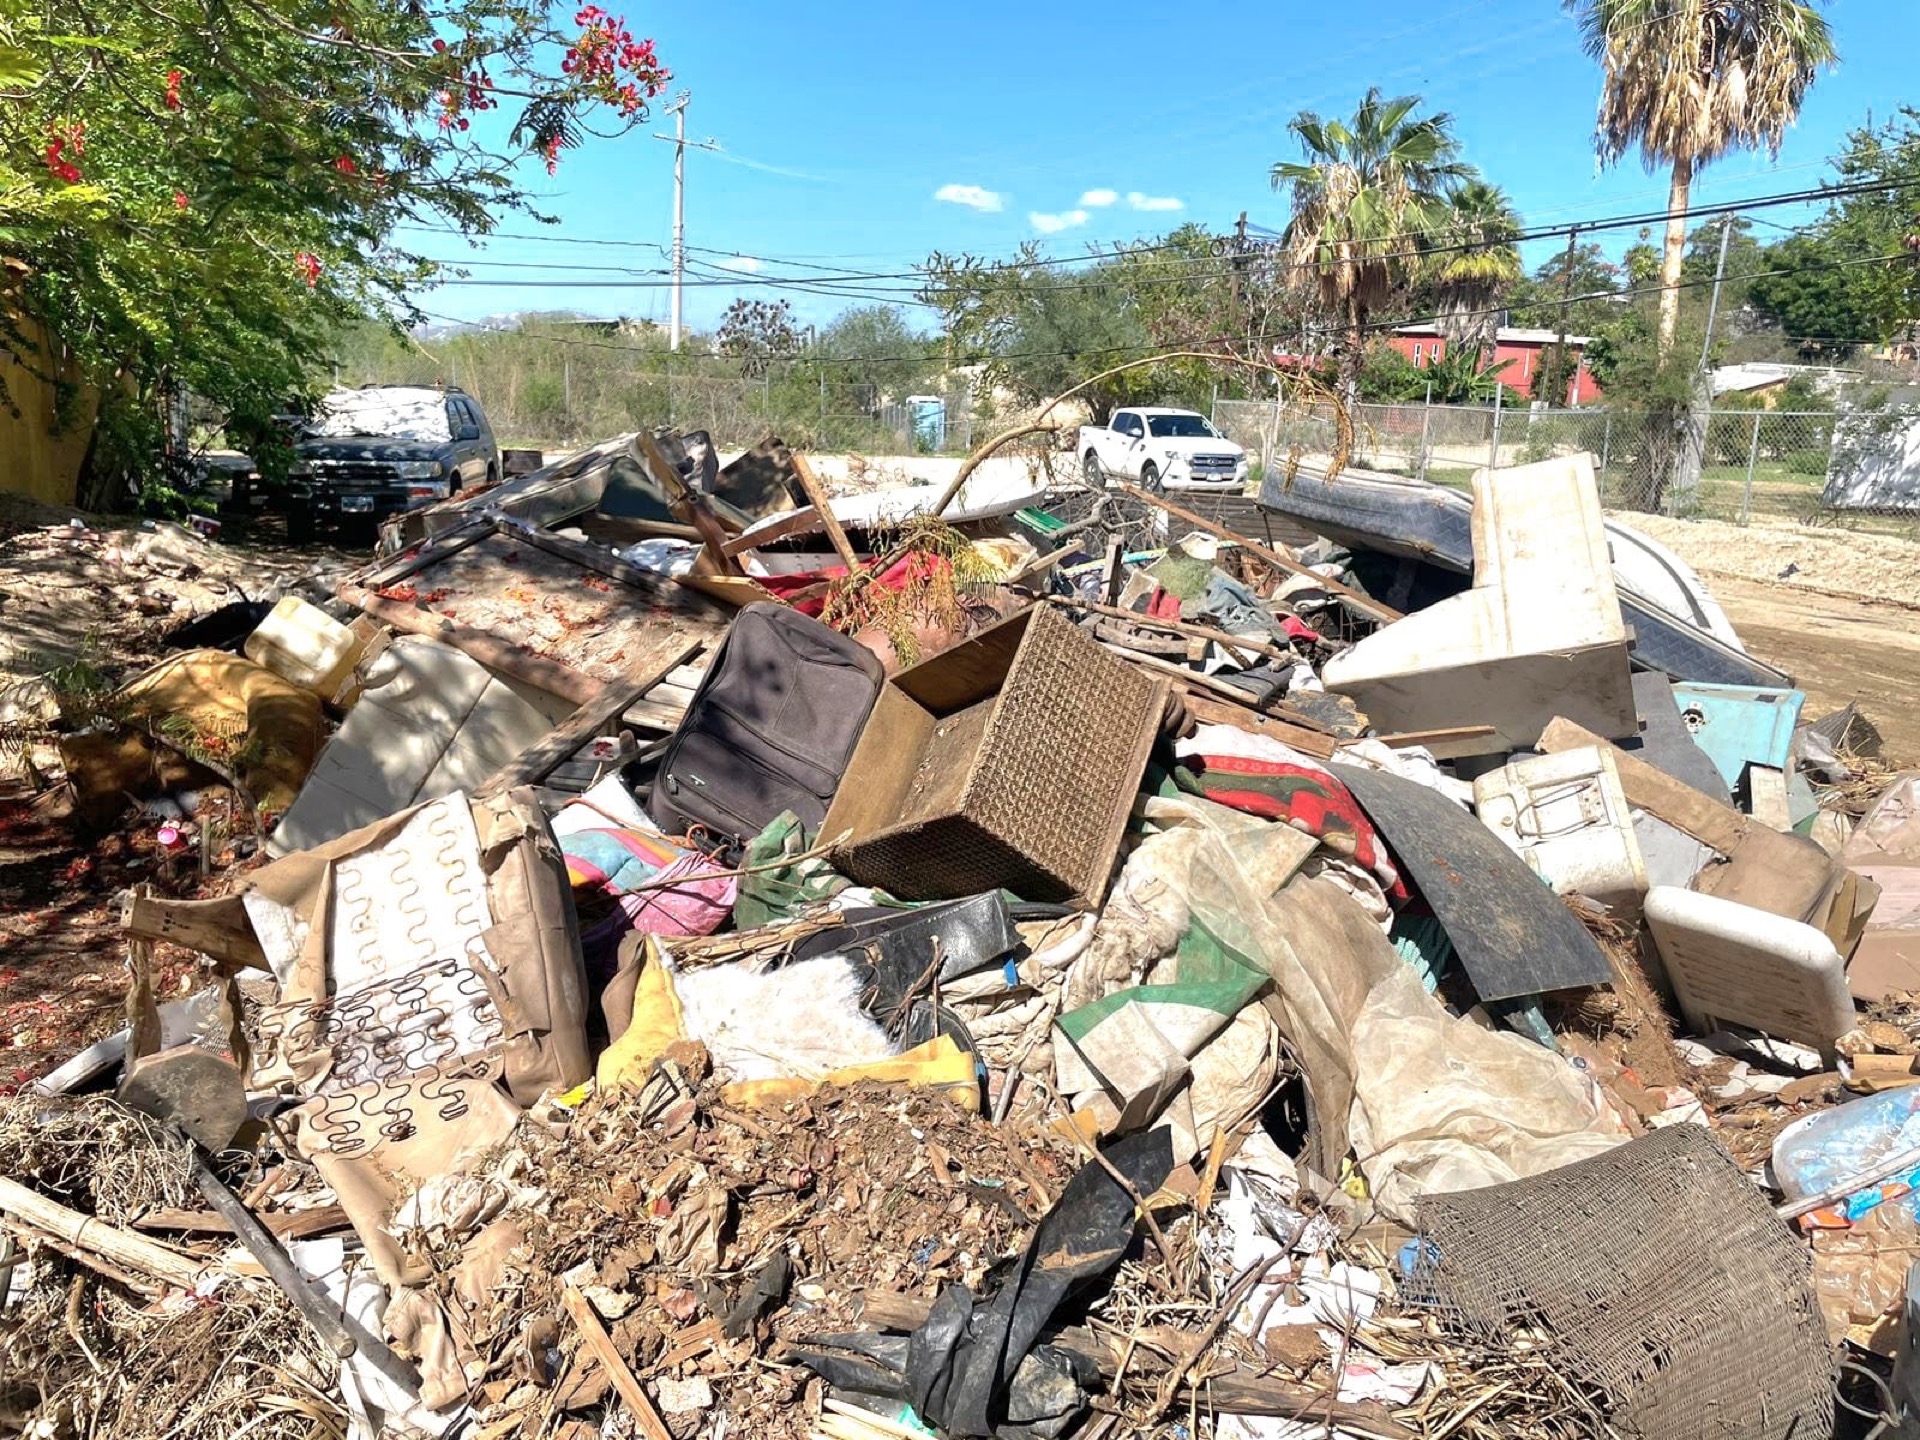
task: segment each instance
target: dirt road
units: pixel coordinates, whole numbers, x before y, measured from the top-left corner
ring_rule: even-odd
[[[1883,737],[1887,759],[1903,766],[1920,766],[1920,629],[1920,610],[1900,605],[1818,595],[1780,585],[1716,576],[1708,582],[1750,652],[1788,670],[1808,696],[1806,715],[1816,718],[1855,700]]]

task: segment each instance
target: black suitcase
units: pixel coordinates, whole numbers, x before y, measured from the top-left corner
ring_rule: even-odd
[[[870,650],[827,626],[779,603],[756,603],[741,609],[662,758],[648,809],[654,821],[668,834],[695,833],[719,848],[745,843],[788,809],[811,831],[818,830],[885,678],[881,662]]]

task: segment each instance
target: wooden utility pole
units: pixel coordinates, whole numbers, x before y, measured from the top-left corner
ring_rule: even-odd
[[[1570,228],[1564,262],[1563,288],[1554,358],[1550,371],[1557,379],[1565,357],[1568,333],[1578,226]],[[1578,394],[1577,386],[1573,386],[1566,401],[1571,406],[1573,396]]]

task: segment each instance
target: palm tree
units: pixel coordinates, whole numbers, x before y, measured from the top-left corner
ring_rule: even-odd
[[[1291,186],[1292,217],[1282,240],[1293,274],[1317,292],[1322,307],[1338,319],[1342,332],[1338,367],[1342,388],[1349,400],[1357,392],[1368,314],[1388,298],[1396,282],[1407,273],[1419,239],[1442,230],[1450,213],[1446,196],[1471,172],[1457,161],[1458,145],[1450,133],[1451,117],[1444,113],[1415,118],[1420,96],[1384,98],[1374,86],[1349,120],[1323,119],[1314,111],[1302,111],[1287,127],[1300,141],[1306,160],[1273,164],[1270,175],[1274,189]]]
[[[1423,267],[1438,299],[1438,322],[1449,349],[1485,350],[1498,332],[1498,300],[1525,274],[1516,242],[1521,230],[1520,220],[1502,189],[1474,175],[1449,196],[1450,218]]]
[[[1613,163],[1637,144],[1648,169],[1672,167],[1657,346],[1663,359],[1673,350],[1690,189],[1695,171],[1733,149],[1764,145],[1776,156],[1786,129],[1793,123],[1817,71],[1834,63],[1836,54],[1826,21],[1802,0],[1564,0],[1568,11],[1578,13],[1585,51],[1603,67],[1604,79],[1595,135],[1602,162]]]

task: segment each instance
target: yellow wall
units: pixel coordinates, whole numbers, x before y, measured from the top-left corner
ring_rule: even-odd
[[[17,361],[11,350],[0,347],[0,377],[11,405],[0,403],[0,491],[22,494],[44,502],[69,505],[74,503],[79,472],[89,438],[87,424],[72,424],[62,434],[54,434],[54,389]],[[45,353],[31,358],[44,369]]]

